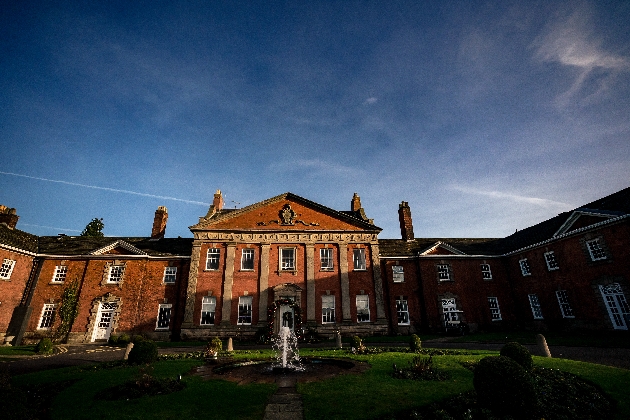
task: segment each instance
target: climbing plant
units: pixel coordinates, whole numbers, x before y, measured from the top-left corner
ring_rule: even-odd
[[[78,280],[76,279],[67,285],[63,292],[61,301],[58,312],[59,316],[61,322],[54,336],[55,341],[63,341],[67,340],[71,328],[74,321],[78,315],[78,300],[79,296],[78,292],[79,287]]]
[[[298,340],[303,340],[303,335],[302,326],[301,309],[297,302],[284,298],[286,299],[279,299],[269,306],[267,312],[267,319],[268,321],[266,335],[266,340],[271,341],[274,334],[275,314],[278,307],[286,305],[293,309],[294,313],[294,332]]]

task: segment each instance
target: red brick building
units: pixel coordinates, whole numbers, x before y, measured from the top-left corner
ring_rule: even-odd
[[[88,342],[107,339],[111,333],[138,333],[158,339],[204,339],[214,335],[253,337],[278,330],[279,325],[330,336],[338,330],[345,334],[405,334],[422,331],[513,329],[629,330],[630,310],[626,297],[629,292],[630,192],[629,188],[503,238],[414,238],[411,210],[405,201],[398,206],[402,239],[378,239],[380,230],[365,214],[357,194],[352,198],[349,211],[336,211],[288,192],[242,209],[225,209],[219,190],[207,214],[190,228],[194,238],[164,238],[168,214],[164,206],[156,210],[151,237],[138,238],[38,237],[16,229],[18,217],[14,209],[0,208],[0,341],[15,343],[52,334],[59,326],[58,311],[64,289],[75,283],[79,290],[78,313],[68,336],[69,341]]]

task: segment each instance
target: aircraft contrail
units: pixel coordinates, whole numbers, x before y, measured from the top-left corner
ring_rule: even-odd
[[[114,192],[123,193],[141,196],[166,200],[177,201],[186,203],[207,206],[211,203],[182,199],[173,197],[155,195],[120,189],[110,188],[71,182],[67,181],[48,179],[49,178],[36,177],[22,174],[0,171],[0,174],[8,175],[43,181],[58,183],[68,185],[69,185]]]

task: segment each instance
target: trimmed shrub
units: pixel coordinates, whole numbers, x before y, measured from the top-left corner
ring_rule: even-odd
[[[131,342],[135,343],[146,340],[145,339],[142,335],[135,334],[137,335],[133,335],[132,339],[131,337]]]
[[[504,356],[491,356],[481,359],[475,368],[473,382],[479,404],[492,410],[495,414],[500,416],[511,415],[517,418],[530,418],[537,410],[537,398],[533,382],[528,372],[512,359]]]
[[[533,368],[533,360],[529,350],[522,345],[516,342],[510,342],[505,344],[500,351],[500,355],[503,356],[508,357],[513,360],[526,370],[530,372]]]
[[[134,343],[134,347],[130,351],[128,359],[129,363],[134,364],[148,364],[153,362],[157,360],[158,356],[158,348],[154,341],[148,340],[142,340]]]
[[[410,338],[410,351],[413,352],[417,352],[421,350],[422,346],[421,340],[419,336],[415,334],[412,334]]]
[[[117,341],[119,345],[125,345],[125,346],[132,341],[130,336],[129,335],[125,333],[121,333],[118,337],[118,341]]]
[[[112,334],[111,334],[108,340],[108,344],[113,345],[117,345],[118,343],[118,339],[119,339],[118,335]]]
[[[50,338],[44,338],[40,340],[36,346],[36,352],[39,354],[49,354],[53,353],[53,349],[54,347],[52,342]]]

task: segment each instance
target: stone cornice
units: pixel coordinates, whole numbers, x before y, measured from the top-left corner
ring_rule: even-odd
[[[195,237],[195,241],[227,241],[241,243],[346,243],[378,243],[378,233],[329,233],[295,232],[224,232],[210,231],[208,232],[194,232]]]

